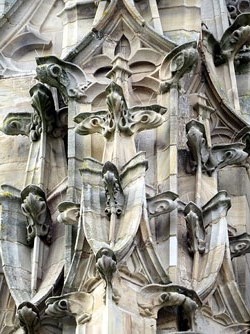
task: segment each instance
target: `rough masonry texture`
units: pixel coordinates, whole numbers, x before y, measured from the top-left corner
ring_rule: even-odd
[[[0,215],[0,334],[155,334],[178,333],[217,334],[250,333],[250,61],[250,0],[13,0],[0,2]]]

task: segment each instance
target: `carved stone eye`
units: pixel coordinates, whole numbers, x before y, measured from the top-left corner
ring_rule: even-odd
[[[62,301],[61,299],[58,303],[58,307],[63,310],[67,310],[68,308],[68,304],[67,300],[62,299]]]
[[[146,115],[144,115],[141,119],[142,122],[147,122],[148,120],[148,116]]]
[[[61,73],[61,67],[57,65],[53,65],[51,66],[50,66],[49,70],[52,76],[54,77],[58,77]]]
[[[10,128],[14,129],[18,129],[19,127],[19,123],[16,121],[12,121],[9,125]]]

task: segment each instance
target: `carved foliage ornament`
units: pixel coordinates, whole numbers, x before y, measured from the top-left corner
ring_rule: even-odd
[[[47,57],[41,57],[36,59],[38,66],[36,70],[37,72],[37,79],[44,83],[57,88],[62,95],[63,99],[67,103],[69,99],[79,99],[85,96],[85,90],[89,84],[84,73],[81,68],[74,64],[61,60],[54,56]]]
[[[224,167],[228,165],[239,164],[243,164],[246,160],[248,158],[248,154],[245,150],[246,145],[242,143],[236,143],[220,145],[215,145],[211,148],[208,147],[207,142],[205,130],[203,123],[199,122],[195,120],[192,120],[186,124],[187,140],[188,138],[187,144],[190,150],[193,159],[192,163],[194,168],[200,169],[210,175],[216,170]]]
[[[177,47],[167,55],[162,64],[160,72],[160,78],[165,81],[161,84],[160,89],[161,93],[167,93],[171,87],[180,88],[179,82],[183,75],[191,71],[198,61],[198,54],[196,41],[191,43],[188,43]],[[169,79],[165,80],[168,75]]]
[[[113,81],[106,89],[107,96],[106,100],[108,108],[108,111],[99,111],[91,113],[79,113],[74,119],[75,122],[79,124],[76,128],[76,132],[82,135],[85,135],[98,132],[108,139],[112,139],[116,130],[126,136],[131,136],[135,133],[143,130],[157,127],[162,124],[164,120],[162,116],[168,110],[158,105],[142,106],[136,106],[129,109],[124,98],[122,88]]]
[[[51,221],[50,214],[49,210],[47,206],[45,195],[42,189],[35,185],[28,185],[21,193],[21,198],[22,202],[21,207],[23,213],[27,218],[27,239],[28,243],[32,244],[35,237],[37,236],[41,238],[48,243],[51,241],[50,229]]]
[[[30,93],[32,100],[32,105],[34,109],[34,113],[10,113],[5,117],[3,121],[3,125],[1,129],[5,134],[10,135],[20,135],[18,134],[29,136],[31,141],[36,141],[40,139],[42,132],[54,137],[58,137],[64,134],[66,128],[65,117],[67,113],[66,107],[56,111],[55,109],[53,97],[51,91],[44,85],[39,83],[31,88]]]
[[[194,202],[190,202],[186,205],[184,209],[184,213],[186,221],[187,229],[187,235],[188,249],[191,255],[194,255],[197,251],[202,255],[206,250],[206,227],[212,223],[215,220],[219,218],[224,217],[231,206],[231,202],[230,199],[225,191],[220,191],[206,203],[202,208],[198,207]]]

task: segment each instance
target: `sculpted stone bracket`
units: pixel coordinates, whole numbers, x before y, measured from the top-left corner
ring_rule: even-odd
[[[214,64],[217,66],[221,65],[227,62],[228,60],[233,59],[243,45],[249,43],[250,39],[250,24],[249,26],[250,18],[250,13],[247,13],[240,15],[236,18],[234,22],[224,33],[220,41],[219,42],[214,38],[212,34],[207,31],[204,31],[205,36],[207,36],[207,39],[212,51],[214,60]]]
[[[81,68],[76,65],[72,63],[61,60],[54,56],[50,56],[46,57],[42,57],[36,58],[37,64],[37,79],[40,81],[58,89],[64,100],[67,104],[69,99],[75,99],[80,101],[80,99],[85,97],[85,90],[89,84],[84,73]]]
[[[45,312],[48,316],[58,318],[64,318],[68,316],[75,318],[77,325],[83,325],[91,319],[93,311],[94,298],[91,294],[84,292],[73,292],[61,296],[48,298],[46,301],[47,308],[46,308]]]
[[[45,133],[53,137],[63,136],[66,130],[67,124],[66,120],[67,113],[67,109],[63,108],[58,111],[55,110],[54,100],[51,92],[44,84],[38,83],[30,89],[31,100],[31,104],[34,109],[34,113],[10,113],[4,118],[3,122],[3,126],[1,127],[1,131],[8,135],[20,135],[18,134],[29,136],[31,141],[38,141],[40,138],[42,133]]]
[[[196,309],[201,306],[201,302],[198,296],[194,290],[190,290],[180,286],[171,284],[165,285],[151,284],[141,289],[137,296],[137,301],[139,308],[140,314],[145,317],[152,317],[157,319],[157,314],[160,309],[164,307],[177,308],[181,308],[189,324],[189,329],[194,329],[194,317]]]
[[[213,197],[201,208],[194,203],[190,202],[185,206],[184,210],[184,214],[186,221],[187,229],[187,233],[188,249],[191,255],[194,255],[197,251],[202,255],[209,250],[209,237],[206,230],[208,226],[212,226],[210,225],[219,218],[223,217],[227,212],[231,206],[231,202],[230,199],[225,191],[220,191]]]
[[[220,145],[214,145],[210,148],[208,147],[205,129],[204,125],[196,120],[192,120],[186,124],[187,140],[187,144],[190,150],[193,159],[192,163],[195,169],[201,170],[211,176],[213,172],[228,165],[232,165],[236,164],[239,165],[245,163],[248,157],[248,153],[244,151],[246,146],[244,143],[236,143]]]
[[[179,82],[183,75],[191,71],[198,62],[198,58],[197,43],[192,41],[191,43],[187,43],[177,47],[166,56],[161,66],[160,73],[160,79],[165,81],[160,85],[160,92],[165,93],[169,91],[171,87],[179,88]]]
[[[58,206],[58,211],[60,212],[57,218],[57,221],[66,225],[72,225],[77,224],[80,216],[80,204],[77,204],[73,202],[65,201],[66,202],[61,202]]]
[[[18,306],[17,313],[17,318],[19,319],[20,325],[24,330],[26,334],[32,334],[39,333],[40,323],[40,317],[38,308],[33,304],[29,302],[23,302]]]
[[[21,191],[21,198],[22,202],[21,207],[23,213],[27,218],[27,240],[29,244],[33,244],[35,237],[39,237],[47,243],[50,243],[51,239],[51,219],[49,210],[47,205],[46,200],[45,194],[41,188],[35,185],[29,185]]]
[[[246,233],[243,233],[243,234],[235,236],[230,236],[229,239],[231,256],[232,258],[244,255],[248,253],[250,253],[250,234]]]
[[[156,195],[147,199],[147,205],[148,213],[149,217],[156,217],[162,214],[164,214],[168,213],[172,211],[177,207],[178,203],[175,201],[178,197],[178,195],[172,192],[168,191]]]
[[[109,160],[117,164],[119,161],[119,167],[120,167],[135,156],[136,150],[133,135],[140,131],[155,128],[161,125],[164,121],[163,115],[166,113],[167,109],[159,105],[137,106],[130,108],[128,107],[123,94],[122,88],[114,82],[111,83],[106,90],[106,101],[109,110],[102,110],[94,112],[83,112],[74,117],[74,121],[79,124],[76,127],[76,132],[82,135],[86,135],[94,133],[101,133],[106,139],[106,146],[109,145],[108,153],[105,146],[103,160],[105,162]]]
[[[205,253],[206,245],[206,234],[203,219],[203,215],[202,211],[195,203],[191,202],[185,206],[184,213],[185,217],[187,226],[187,235],[188,249],[190,253],[190,254],[194,255],[197,251],[201,254]]]

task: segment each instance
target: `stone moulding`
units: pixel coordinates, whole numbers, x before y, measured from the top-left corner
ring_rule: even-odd
[[[218,169],[222,168],[228,165],[244,165],[248,157],[248,153],[246,151],[246,144],[242,143],[238,143],[214,145],[210,148],[208,146],[204,124],[196,120],[192,120],[186,124],[187,140],[187,144],[189,148],[192,155],[193,162],[191,162],[194,168],[206,173],[210,176]]]

